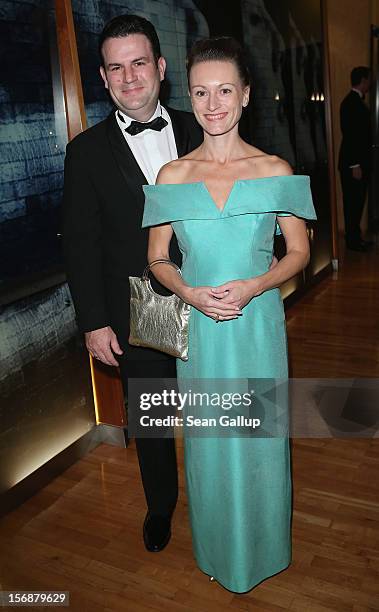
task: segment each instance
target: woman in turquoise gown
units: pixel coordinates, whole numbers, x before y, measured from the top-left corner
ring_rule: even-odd
[[[315,219],[308,176],[293,176],[288,164],[245,143],[238,135],[238,122],[249,95],[247,71],[239,45],[232,39],[224,38],[202,40],[195,44],[188,62],[190,95],[195,115],[204,130],[204,143],[192,153],[165,166],[158,176],[157,185],[144,187],[146,199],[143,226],[150,228],[148,261],[169,257],[169,244],[174,231],[183,257],[181,277],[170,265],[158,264],[152,269],[159,281],[192,305],[189,329],[189,360],[177,362],[178,384],[188,379],[219,379],[244,380],[286,379],[288,375],[285,320],[279,286],[306,266],[309,256],[309,247],[304,219]],[[211,437],[185,436],[185,471],[194,553],[200,569],[232,592],[246,592],[263,580],[286,568],[291,560],[291,479],[288,435],[265,437],[217,435]],[[274,235],[281,231],[285,237],[287,249],[285,257],[271,269]]]

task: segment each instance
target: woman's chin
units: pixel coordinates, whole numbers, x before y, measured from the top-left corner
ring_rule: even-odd
[[[202,126],[205,133],[206,133],[211,136],[222,136],[232,131],[235,126],[210,125],[206,125]]]

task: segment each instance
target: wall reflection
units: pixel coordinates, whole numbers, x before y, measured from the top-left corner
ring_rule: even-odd
[[[2,339],[0,361],[0,492],[4,492],[90,430],[95,425],[95,418],[88,358],[76,328],[73,309],[67,287],[64,285],[18,302],[4,309],[1,315],[0,330]]]

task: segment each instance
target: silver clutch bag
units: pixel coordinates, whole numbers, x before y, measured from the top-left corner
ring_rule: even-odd
[[[151,267],[158,263],[166,263],[173,266],[181,274],[180,268],[170,260],[161,259],[154,261],[145,268],[142,277],[129,277],[130,289],[130,332],[129,341],[131,345],[150,348],[165,352],[184,361],[188,361],[188,331],[191,306],[187,304],[176,295],[164,296],[158,294],[153,290],[148,276]]]

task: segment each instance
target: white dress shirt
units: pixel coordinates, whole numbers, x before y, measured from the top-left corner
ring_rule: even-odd
[[[149,184],[155,184],[157,175],[162,166],[170,161],[178,158],[177,149],[170,116],[166,110],[158,101],[157,107],[153,115],[148,121],[150,121],[161,115],[169,123],[160,131],[147,129],[136,135],[132,136],[124,130],[131,124],[133,119],[120,110],[116,111],[116,120],[134,156]],[[124,122],[119,119],[118,112],[123,117]]]

